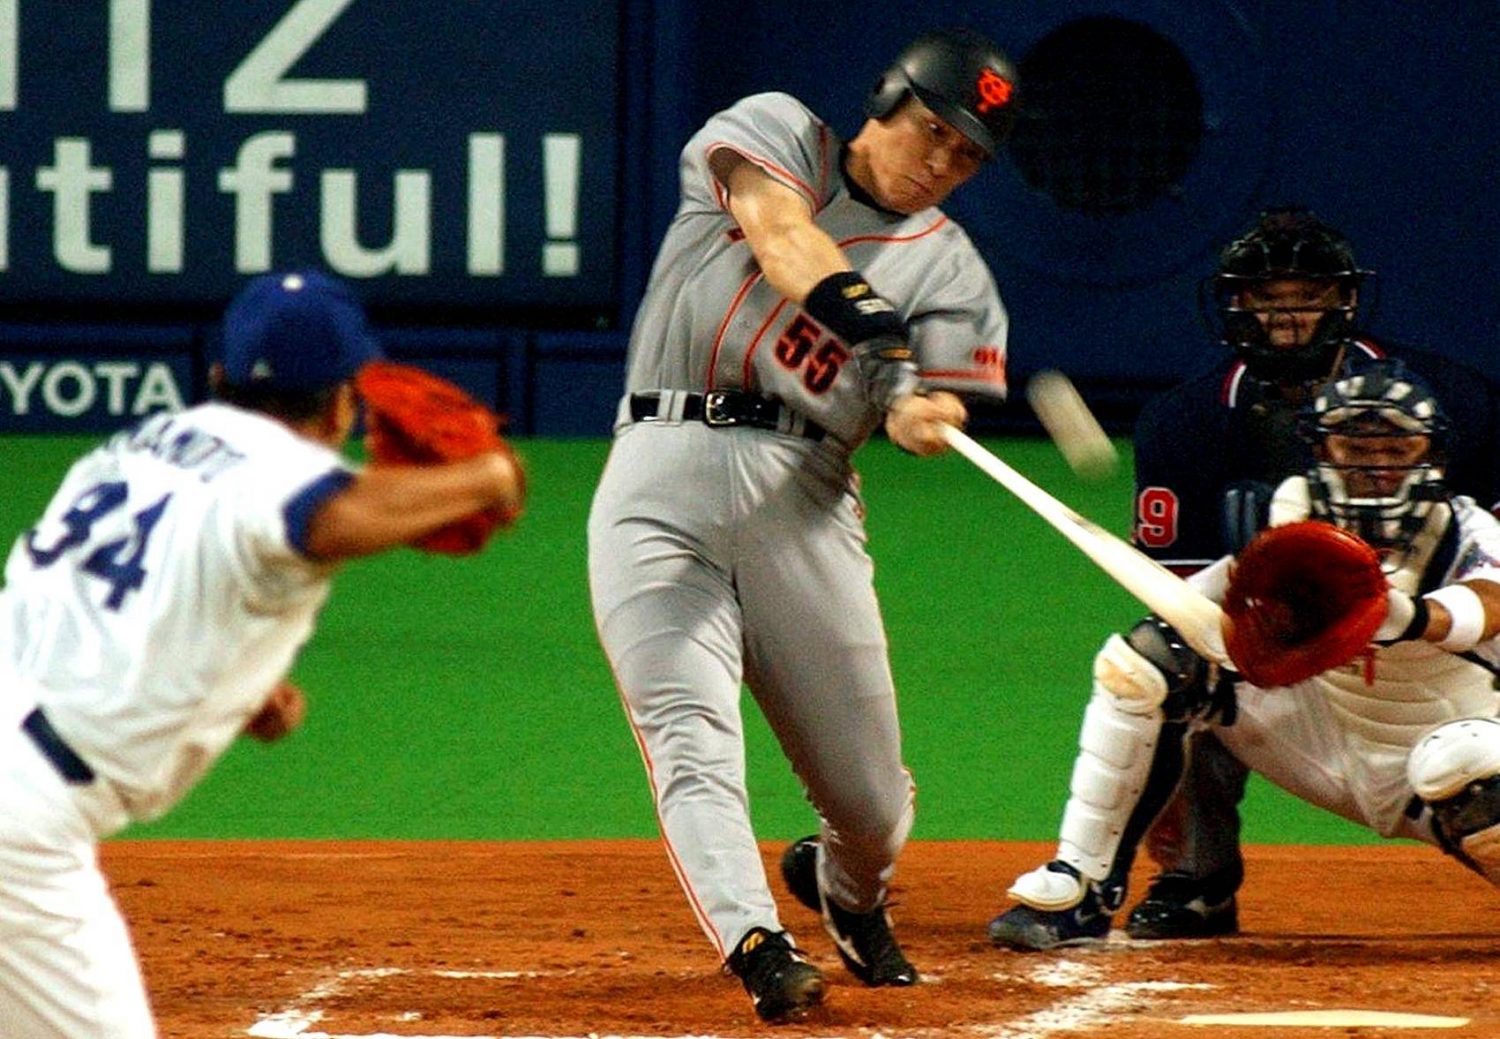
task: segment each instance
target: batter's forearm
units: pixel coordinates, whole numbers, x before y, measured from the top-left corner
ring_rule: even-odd
[[[766,280],[778,293],[799,306],[804,303],[812,289],[831,274],[851,270],[852,266],[834,241],[810,220],[797,221],[789,220],[760,229],[759,234],[752,234],[747,228],[747,241]]]

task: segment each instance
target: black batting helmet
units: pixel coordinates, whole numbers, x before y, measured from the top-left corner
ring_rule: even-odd
[[[925,34],[908,45],[880,78],[866,101],[865,112],[870,118],[886,118],[909,93],[992,156],[1008,134],[1014,119],[1017,74],[1013,62],[994,44],[979,33],[966,29],[948,29]]]

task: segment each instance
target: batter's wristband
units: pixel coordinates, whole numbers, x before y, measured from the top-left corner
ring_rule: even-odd
[[[1435,645],[1453,653],[1462,653],[1473,649],[1482,640],[1487,624],[1487,613],[1483,601],[1473,589],[1461,584],[1451,584],[1438,589],[1424,596],[1428,602],[1441,604],[1450,615],[1450,626],[1448,634]]]
[[[830,275],[819,281],[807,295],[803,308],[809,315],[851,347],[880,338],[906,339],[904,324],[890,303],[873,290],[861,274],[852,270]]]

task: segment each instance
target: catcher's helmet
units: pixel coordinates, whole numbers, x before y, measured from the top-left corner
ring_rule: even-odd
[[[1329,383],[1314,399],[1303,417],[1303,434],[1312,447],[1316,461],[1308,475],[1313,514],[1355,533],[1380,550],[1405,549],[1424,526],[1434,503],[1449,499],[1442,468],[1446,458],[1448,422],[1430,389],[1396,360],[1379,361]],[[1331,437],[1341,437],[1341,450],[1329,450]]]
[[[1253,375],[1272,382],[1291,384],[1321,381],[1332,373],[1341,350],[1357,331],[1358,289],[1374,273],[1357,267],[1349,240],[1303,207],[1287,206],[1264,210],[1254,227],[1221,250],[1217,273],[1205,282],[1204,305],[1211,289],[1213,315],[1220,338],[1244,360]],[[1332,283],[1336,300],[1312,305],[1297,302],[1279,307],[1272,303],[1246,307],[1243,294],[1261,283],[1280,280]],[[1320,316],[1310,333],[1291,346],[1273,344],[1265,323],[1268,313],[1290,317],[1315,312]]]
[[[1008,134],[1015,117],[1017,73],[1014,64],[996,45],[975,31],[965,29],[949,29],[925,34],[907,46],[879,79],[866,101],[865,114],[878,120],[887,117],[910,94],[992,156]]]

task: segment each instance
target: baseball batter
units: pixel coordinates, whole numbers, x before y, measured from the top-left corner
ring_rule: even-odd
[[[1056,859],[1016,880],[1009,894],[1020,903],[991,922],[990,935],[998,943],[1024,949],[1043,949],[1104,938],[1124,899],[1126,879],[1139,841],[1181,774],[1183,741],[1193,729],[1210,728],[1234,758],[1302,799],[1389,836],[1409,837],[1433,843],[1500,885],[1500,700],[1495,684],[1500,658],[1500,522],[1468,497],[1450,495],[1442,480],[1447,424],[1429,389],[1397,363],[1387,361],[1336,380],[1312,403],[1309,434],[1317,459],[1306,476],[1291,477],[1277,489],[1270,506],[1271,525],[1316,518],[1359,534],[1380,552],[1388,583],[1388,613],[1369,654],[1288,688],[1259,688],[1238,680],[1223,660],[1206,661],[1185,647],[1172,629],[1155,617],[1108,641],[1095,662],[1093,695],[1086,712]],[[1222,602],[1231,557],[1224,557],[1189,580],[1206,594]]]
[[[902,762],[895,698],[850,455],[881,425],[896,444],[918,456],[943,450],[940,427],[967,417],[956,392],[1003,396],[1007,319],[993,280],[965,233],[936,207],[992,155],[1010,124],[1015,73],[1005,56],[978,34],[956,31],[923,36],[904,51],[870,96],[861,132],[846,144],[796,99],[777,92],[753,96],[712,117],[681,152],[681,206],[661,248],[634,328],[613,446],[589,520],[589,567],[595,619],[646,764],[667,851],[699,922],[768,1021],[797,1017],[822,1000],[823,976],[799,955],[779,921],[752,831],[745,777],[739,690],[745,681],[822,819],[821,833],[788,862],[788,883],[821,914],[844,962],[866,985],[911,984],[917,977],[890,933],[883,900],[912,821],[913,783]]]
[[[240,733],[276,740],[300,724],[306,701],[285,678],[314,625],[337,562],[401,545],[482,508],[517,505],[517,470],[497,453],[443,467],[355,471],[338,454],[355,421],[352,374],[377,352],[361,308],[345,285],[316,271],[256,278],[226,312],[223,365],[215,370],[221,401],[150,418],[76,461],[37,524],[18,538],[7,562],[0,610],[0,1032],[8,1039],[149,1039],[155,1030],[127,929],[97,865],[96,843],[130,821],[157,818],[178,802]]]

